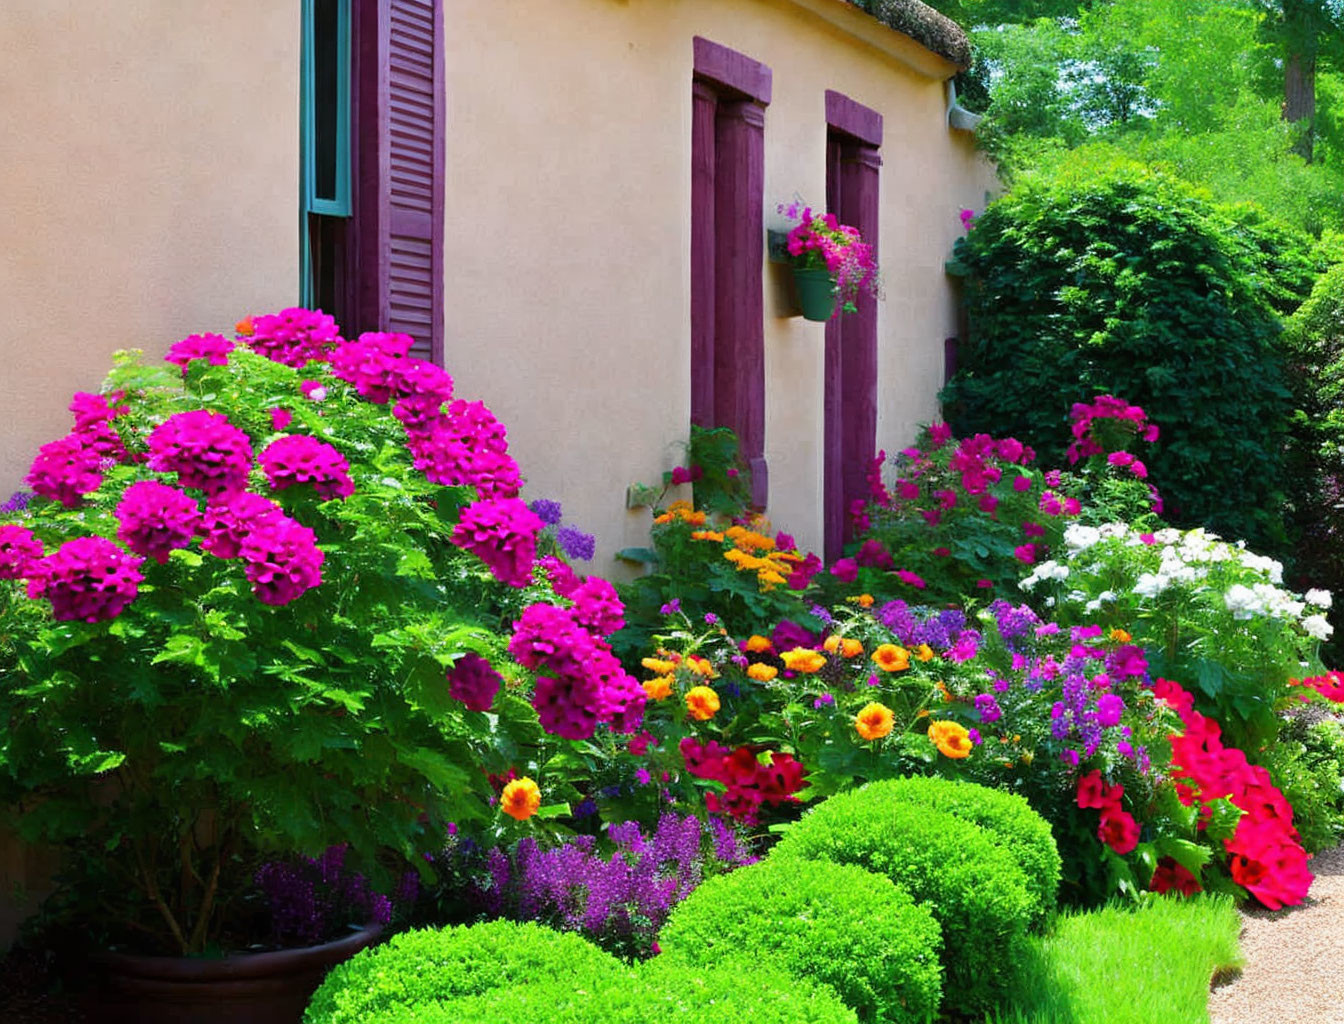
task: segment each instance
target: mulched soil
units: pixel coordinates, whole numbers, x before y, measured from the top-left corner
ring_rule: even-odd
[[[43,954],[15,949],[0,960],[0,1020],[7,1024],[86,1024],[87,1018],[80,1006],[78,994],[71,993]]]

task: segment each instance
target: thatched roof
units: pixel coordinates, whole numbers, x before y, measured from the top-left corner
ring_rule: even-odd
[[[853,5],[891,28],[912,38],[929,50],[943,57],[961,69],[969,68],[971,57],[970,43],[965,33],[957,23],[918,0],[847,0]]]

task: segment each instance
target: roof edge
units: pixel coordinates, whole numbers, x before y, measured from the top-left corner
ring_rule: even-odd
[[[923,46],[963,70],[969,67],[971,62],[971,45],[966,33],[957,23],[919,0],[845,0],[850,4],[892,29],[910,37]]]
[[[808,11],[816,17],[930,79],[943,82],[970,64],[970,42],[958,25],[917,0],[782,0]]]

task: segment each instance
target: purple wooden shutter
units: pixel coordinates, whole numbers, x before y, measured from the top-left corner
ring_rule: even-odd
[[[827,560],[837,558],[852,534],[851,504],[867,496],[867,471],[876,451],[877,387],[877,325],[875,300],[869,295],[859,295],[856,314],[843,314],[827,323],[824,380],[824,550]],[[827,165],[827,204],[841,222],[858,228],[865,241],[877,248],[880,217],[879,190],[882,115],[830,89],[825,96],[828,128]]]
[[[442,0],[379,0],[378,35],[379,77],[376,107],[378,202],[375,263],[378,295],[378,323],[382,330],[408,333],[415,339],[412,354],[443,363],[444,92]]]
[[[752,473],[752,506],[764,509],[768,493],[767,465],[764,454],[765,424],[763,263],[764,259],[764,109],[771,99],[772,75],[770,68],[737,52],[697,36],[693,41],[694,58],[692,168],[692,423],[729,427],[737,433],[741,455]]]

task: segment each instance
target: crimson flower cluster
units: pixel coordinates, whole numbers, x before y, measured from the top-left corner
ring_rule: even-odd
[[[711,740],[702,743],[691,737],[681,739],[680,748],[687,770],[695,777],[721,782],[727,787],[724,793],[706,793],[706,808],[710,813],[727,815],[746,824],[757,824],[762,807],[798,802],[795,793],[804,787],[804,766],[787,753],[771,752],[769,764],[762,764],[758,756],[764,748],[745,746],[730,749]]]
[[[0,579],[19,579],[27,576],[31,565],[44,557],[44,549],[40,540],[26,527],[15,525],[0,525]]]
[[[1337,671],[1330,671],[1321,675],[1296,679],[1288,679],[1288,685],[1297,685],[1306,687],[1335,703],[1344,703],[1344,673]],[[4,549],[0,544],[0,552]],[[1304,694],[1303,699],[1307,699]]]
[[[174,414],[154,429],[147,440],[150,453],[149,468],[157,472],[176,473],[181,486],[200,490],[213,500],[245,489],[253,460],[253,451],[247,434],[229,422],[227,416],[200,409]]]
[[[209,365],[219,366],[228,365],[228,356],[236,346],[234,341],[216,333],[190,335],[171,346],[165,356],[165,360],[180,366],[185,377],[188,365],[194,359],[206,359]]]
[[[624,671],[605,640],[584,625],[576,608],[564,608],[554,604],[538,603],[527,606],[516,623],[508,650],[519,663],[542,674],[538,676],[533,702],[544,730],[568,739],[586,739],[592,736],[599,722],[608,722],[617,733],[634,734],[642,723],[646,695],[641,685]]]
[[[317,495],[329,499],[342,499],[354,493],[354,485],[349,476],[349,464],[343,455],[331,445],[306,435],[287,435],[273,442],[261,453],[260,463],[273,489],[280,490],[303,484],[312,484]]]
[[[1135,437],[1147,442],[1155,442],[1159,436],[1159,428],[1148,421],[1144,410],[1112,395],[1097,396],[1093,403],[1075,403],[1071,409],[1071,432],[1074,439],[1065,453],[1071,466],[1090,456],[1107,454],[1124,456],[1130,453],[1114,450],[1125,446],[1116,442]],[[1147,475],[1144,465],[1131,455],[1126,459],[1110,459],[1113,465],[1127,466],[1134,475],[1142,478]]]
[[[1097,834],[1100,841],[1111,847],[1118,854],[1123,855],[1132,852],[1137,846],[1140,830],[1136,820],[1120,806],[1125,788],[1121,785],[1109,785],[1103,781],[1100,770],[1094,770],[1078,779],[1076,802],[1079,808],[1091,808],[1099,810],[1101,815]]]
[[[179,489],[154,481],[141,481],[127,487],[115,511],[120,524],[117,536],[130,550],[164,564],[172,550],[187,547],[194,538],[200,516],[198,502]]]
[[[1218,723],[1193,710],[1193,695],[1172,681],[1159,679],[1153,692],[1177,711],[1185,727],[1185,733],[1171,736],[1172,756],[1171,776],[1176,782],[1177,795],[1185,806],[1201,806],[1201,829],[1212,812],[1210,800],[1226,799],[1243,812],[1232,838],[1224,840],[1232,880],[1245,888],[1271,911],[1298,904],[1305,898],[1313,877],[1307,866],[1308,857],[1292,824],[1293,810],[1263,766],[1249,764],[1243,751],[1222,745]]]
[[[334,318],[319,311],[300,308],[289,308],[275,314],[252,317],[239,324],[239,334],[248,337],[249,346],[263,356],[287,366],[299,368],[313,360],[326,360],[331,349],[343,342]]]
[[[471,651],[456,660],[447,673],[450,697],[460,701],[470,710],[483,712],[489,710],[495,697],[502,685],[503,680],[486,659]]]
[[[28,580],[27,592],[30,599],[44,597],[52,604],[54,619],[65,621],[101,622],[114,618],[136,598],[143,575],[138,571],[143,559],[127,552],[111,541],[98,535],[68,540],[55,552],[28,565],[25,575]]]

